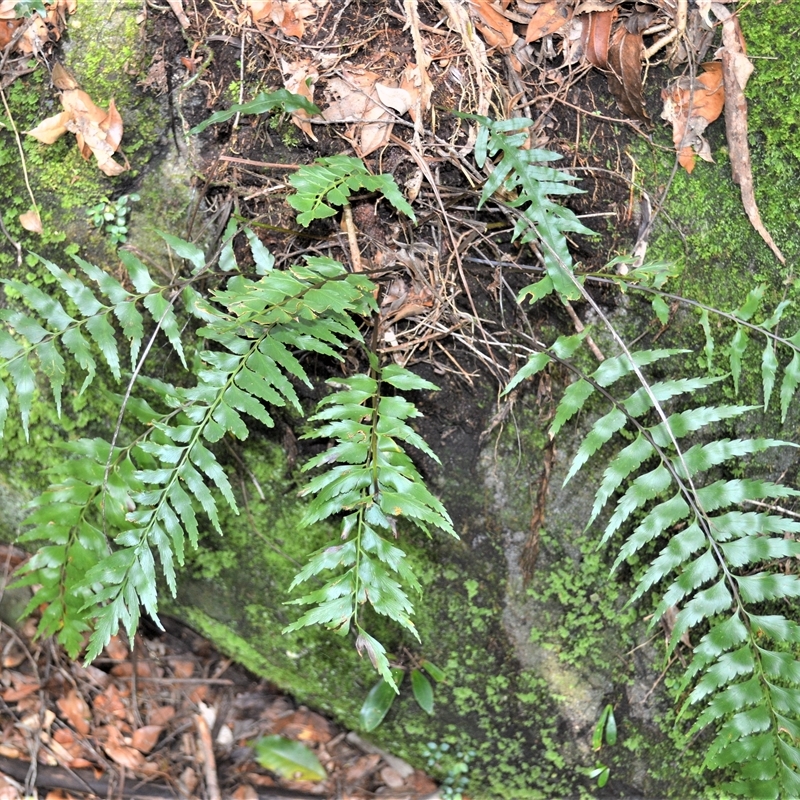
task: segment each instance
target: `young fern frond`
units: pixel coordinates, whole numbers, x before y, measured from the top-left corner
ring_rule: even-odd
[[[437,390],[435,385],[393,364],[380,368],[376,356],[370,355],[372,372],[329,383],[340,389],[320,401],[317,413],[310,418],[318,426],[303,438],[332,439],[335,444],[305,464],[304,471],[322,467],[326,470],[310,481],[300,494],[313,497],[303,522],[306,526],[335,515],[344,514],[341,538],[316,552],[292,583],[293,588],[322,573],[334,573],[323,586],[291,602],[314,606],[285,630],[290,632],[312,624],[322,624],[344,633],[355,628],[359,652],[366,652],[386,682],[398,691],[383,645],[367,632],[361,609],[364,604],[395,621],[419,639],[411,618],[414,608],[404,586],[420,592],[419,583],[405,560],[405,554],[385,537],[397,538],[397,520],[405,518],[427,532],[432,527],[457,536],[444,506],[426,487],[416,467],[405,452],[402,442],[417,448],[438,462],[438,458],[405,420],[420,416],[415,406],[402,396],[385,394],[387,385],[397,390]]]
[[[459,117],[477,122],[479,127],[475,145],[476,165],[480,168],[500,154],[500,160],[492,163],[492,170],[482,189],[480,207],[502,189],[504,194],[501,203],[518,210],[519,216],[515,224],[512,238],[525,243],[538,241],[546,273],[553,287],[564,296],[574,299],[580,296],[569,275],[573,264],[566,237],[567,232],[595,235],[571,210],[551,199],[551,196],[561,197],[583,192],[571,184],[575,176],[541,164],[561,159],[560,155],[552,151],[541,149],[524,149],[530,136],[525,129],[533,125],[533,120],[525,118],[495,121],[483,116],[457,113]]]
[[[289,205],[301,212],[296,219],[300,225],[307,226],[314,220],[333,216],[336,212],[335,206],[342,207],[348,204],[351,192],[363,189],[380,192],[399,211],[409,217],[412,221],[416,220],[413,210],[403,195],[392,176],[388,174],[372,175],[361,160],[347,155],[339,154],[333,156],[316,159],[313,164],[303,166],[289,178],[289,182],[296,191],[286,199]]]

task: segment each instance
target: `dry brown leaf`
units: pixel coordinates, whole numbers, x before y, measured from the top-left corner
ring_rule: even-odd
[[[737,17],[720,3],[711,3],[711,10],[722,23],[723,46],[718,53],[722,59],[722,68],[725,93],[725,113],[726,131],[733,181],[739,185],[744,209],[752,225],[783,265],[785,258],[762,222],[755,198],[748,139],[748,110],[744,91],[747,80],[753,68],[747,58],[744,41]]]
[[[19,19],[0,19],[0,49],[4,49],[9,44],[13,38],[17,29],[18,29],[24,20]]]
[[[272,12],[273,0],[244,0],[243,4],[245,9],[248,11],[253,22],[257,22],[264,18],[270,16]]]
[[[51,144],[67,131],[75,134],[78,146],[83,158],[87,159],[94,155],[101,171],[110,176],[119,175],[127,169],[127,164],[124,166],[114,161],[113,156],[117,152],[123,133],[123,121],[112,99],[109,105],[109,110],[105,111],[94,103],[87,93],[77,87],[74,81],[63,68],[58,67],[53,70],[55,83],[62,88],[61,101],[64,111],[45,120],[27,133],[45,144]]]
[[[46,44],[59,40],[64,29],[66,16],[75,11],[75,0],[51,0],[44,3],[46,11],[44,18],[39,13],[32,15],[24,33],[16,46],[16,50],[26,54],[37,54],[41,52]],[[0,20],[11,21],[15,16],[14,7],[19,0],[0,0]],[[2,43],[3,32],[11,26],[0,24],[0,46],[4,46],[8,42]],[[26,20],[17,20],[13,27],[17,27]]]
[[[613,34],[609,48],[608,59],[611,71],[608,75],[608,85],[621,111],[627,116],[647,122],[649,118],[644,107],[641,74],[642,70],[641,57],[643,48],[642,35],[638,33],[631,33],[621,26]]]
[[[281,67],[284,78],[284,86],[288,91],[302,96],[313,103],[314,86],[319,77],[318,70],[310,58],[290,63],[281,58]],[[301,109],[292,114],[292,122],[314,141],[318,141],[309,122],[311,116],[305,111]]]
[[[561,0],[549,0],[539,6],[527,26],[525,39],[526,43],[531,43],[556,32],[572,19],[574,6]]]
[[[469,0],[470,8],[477,19],[476,26],[491,47],[499,47],[503,49],[512,48],[518,37],[514,32],[512,22],[491,5],[490,0]]]
[[[612,25],[617,16],[618,10],[614,8],[608,11],[594,12],[588,15],[588,23],[585,30],[586,39],[585,46],[585,57],[593,65],[602,70],[609,70],[608,56]]]
[[[34,233],[41,234],[43,230],[41,219],[37,209],[32,209],[20,215],[19,216],[19,221],[24,229]]]
[[[149,753],[156,744],[160,735],[164,729],[161,725],[148,725],[137,729],[132,735],[131,746],[143,753]]]
[[[6,673],[13,686],[4,690],[1,695],[3,700],[7,702],[16,702],[23,698],[27,697],[41,688],[35,678],[13,671]]]
[[[113,717],[123,721],[128,718],[128,709],[121,692],[114,684],[111,684],[101,693],[95,696],[92,703],[93,708],[96,713],[107,719]]]
[[[148,718],[151,726],[163,726],[175,716],[176,712],[175,708],[172,706],[162,706],[154,708],[149,711]]]
[[[673,125],[673,141],[679,154],[679,163],[691,174],[695,164],[695,154],[707,161],[713,161],[707,140],[702,135],[709,124],[717,119],[722,112],[725,97],[721,62],[709,62],[702,65],[704,71],[693,81],[689,78],[680,78],[669,88],[662,90],[662,98],[664,105],[661,117]]]
[[[383,81],[377,73],[364,70],[351,70],[343,69],[341,78],[332,78],[327,85],[328,92],[337,97],[322,113],[324,119],[331,122],[352,122],[346,133],[358,151],[359,157],[364,157],[388,143],[393,128],[392,115],[384,106],[392,107],[400,113],[408,111],[414,103],[409,91]]]
[[[317,13],[317,8],[308,0],[244,0],[245,18],[249,15],[250,19],[255,23],[268,19],[279,28],[285,35],[300,39],[305,34],[305,20]]]
[[[320,715],[307,709],[301,709],[288,716],[281,719],[273,727],[274,733],[279,733],[289,738],[296,739],[301,741],[322,744],[329,742],[333,736],[330,725],[326,719]]]
[[[52,144],[68,131],[67,124],[71,117],[71,113],[67,111],[62,112],[46,119],[41,122],[33,129],[26,132],[28,135],[32,136],[45,144]]]
[[[132,747],[125,744],[123,737],[119,730],[111,725],[104,728],[107,739],[103,745],[103,749],[109,757],[118,765],[134,770],[141,768],[145,762],[142,753]],[[95,733],[100,733],[100,729]]]
[[[79,734],[86,735],[90,732],[89,720],[91,719],[91,713],[88,705],[82,697],[73,689],[65,696],[57,700],[57,705],[62,715]]]

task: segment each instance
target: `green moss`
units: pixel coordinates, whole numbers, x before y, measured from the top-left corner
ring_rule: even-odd
[[[45,145],[21,133],[25,160],[33,193],[40,207],[44,231],[41,236],[30,235],[21,228],[17,217],[32,206],[25,186],[19,152],[10,129],[0,131],[0,163],[4,177],[0,190],[0,203],[6,228],[24,247],[59,261],[66,242],[81,241],[84,257],[100,262],[114,258],[114,247],[87,223],[86,210],[105,196],[113,197],[126,190],[152,157],[163,125],[158,102],[138,92],[135,83],[146,64],[145,43],[131,3],[108,3],[103,0],[83,0],[67,21],[68,27],[62,43],[64,62],[84,90],[104,109],[114,97],[124,123],[122,149],[130,162],[131,170],[111,179],[98,171],[94,158],[84,162],[76,146],[74,136],[68,133],[52,145]],[[62,110],[55,91],[49,85],[44,71],[40,68],[32,74],[14,82],[7,93],[13,119],[20,133]],[[0,267],[7,268],[15,263],[16,253],[4,238],[0,242]]]

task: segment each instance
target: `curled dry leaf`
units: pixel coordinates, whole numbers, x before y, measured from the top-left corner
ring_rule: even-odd
[[[702,64],[703,71],[694,81],[688,77],[680,78],[661,93],[664,106],[661,117],[673,125],[673,141],[678,152],[678,161],[691,174],[695,164],[695,153],[705,161],[713,162],[708,142],[702,135],[708,125],[719,117],[723,110],[725,99],[721,62],[716,61]]]
[[[476,26],[483,36],[487,44],[491,47],[499,47],[503,49],[512,48],[518,37],[514,32],[512,22],[507,18],[491,4],[489,0],[469,0],[470,8],[476,20]]]
[[[608,60],[611,71],[608,75],[608,85],[621,111],[628,116],[645,122],[650,121],[644,107],[641,76],[642,68],[641,59],[643,47],[642,33],[630,33],[624,26],[614,30],[609,47]]]
[[[32,209],[20,215],[19,216],[19,222],[25,230],[38,234],[42,234],[43,230],[41,219],[37,209]]]
[[[585,41],[584,50],[586,59],[594,66],[602,70],[609,70],[608,54],[611,36],[611,29],[618,12],[616,7],[610,10],[593,12],[588,15],[587,23],[584,30]]]
[[[573,15],[574,5],[563,0],[549,0],[539,6],[527,26],[525,41],[531,43],[558,31],[571,20]]]
[[[284,86],[288,91],[306,98],[312,104],[314,100],[314,86],[319,77],[318,71],[310,58],[290,63],[281,58],[281,67],[284,77]],[[310,123],[310,116],[305,110],[301,109],[292,114],[292,122],[314,141],[318,141]]]
[[[105,111],[94,103],[87,93],[78,87],[62,67],[58,72],[54,67],[54,82],[62,88],[61,101],[64,111],[45,120],[27,133],[45,144],[51,144],[68,131],[76,136],[78,147],[84,159],[88,160],[93,153],[101,171],[110,176],[119,175],[128,168],[112,160],[119,146],[123,133],[123,121],[112,99],[109,105],[109,110]]]

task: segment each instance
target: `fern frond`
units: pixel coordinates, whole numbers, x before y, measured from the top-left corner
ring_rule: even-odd
[[[800,577],[775,569],[783,560],[800,558],[800,524],[774,511],[765,513],[739,510],[744,505],[800,496],[797,490],[763,479],[718,477],[714,472],[749,456],[793,443],[768,438],[734,439],[712,437],[709,429],[720,422],[739,418],[756,408],[744,405],[693,405],[668,415],[662,403],[713,384],[719,377],[648,383],[641,367],[673,354],[662,350],[614,358],[568,387],[557,408],[553,426],[555,431],[585,407],[588,397],[601,396],[613,406],[583,438],[567,477],[567,481],[615,435],[628,428],[636,437],[610,461],[595,497],[590,525],[617,491],[623,490],[601,534],[601,544],[622,530],[626,533],[612,570],[658,540],[669,539],[641,577],[631,602],[652,590],[660,591],[651,625],[672,608],[678,609],[669,640],[668,655],[693,628],[707,626],[683,680],[684,689],[695,683],[685,705],[699,707],[691,734],[713,723],[718,725],[704,763],[711,769],[736,769],[736,778],[725,785],[728,792],[749,797],[798,796],[797,756],[800,752],[800,665],[791,646],[800,644],[800,625],[781,616],[764,614],[765,604],[800,597]],[[777,368],[773,338],[768,338],[762,361],[765,402],[769,399]],[[638,361],[636,376],[643,385],[626,397],[620,395],[619,383]],[[758,311],[761,292],[753,292],[738,313],[744,322]],[[557,357],[552,348],[531,358],[530,375]],[[706,358],[710,365],[714,348],[709,317],[703,309],[700,322],[707,331]],[[658,422],[648,425],[646,416],[656,405]],[[683,441],[691,435],[696,440],[684,449]],[[742,355],[742,337],[734,350]],[[775,323],[771,318],[764,323],[765,331]],[[629,525],[635,513],[640,517],[635,526]]]
[[[519,216],[515,224],[512,238],[525,243],[537,241],[551,288],[564,298],[575,299],[580,295],[572,279],[573,263],[566,237],[567,232],[594,235],[571,210],[551,199],[551,196],[562,197],[584,191],[572,185],[575,178],[569,173],[541,165],[562,158],[557,152],[541,149],[525,149],[529,138],[528,129],[534,121],[525,117],[506,120],[492,120],[484,116],[455,112],[458,117],[475,121],[479,125],[475,148],[476,165],[482,169],[489,159],[500,155],[500,159],[493,162],[489,176],[482,189],[480,207],[501,190],[504,194],[501,202],[508,207],[518,209]],[[520,294],[538,294],[537,290],[527,287]],[[538,291],[550,290],[548,285]]]
[[[406,420],[420,416],[414,404],[401,396],[384,394],[384,384],[402,390],[436,390],[434,385],[393,364],[379,369],[373,356],[373,372],[335,381],[338,390],[320,401],[317,414],[310,418],[319,425],[303,438],[333,439],[334,445],[305,464],[304,470],[326,468],[302,488],[301,495],[313,497],[302,524],[307,526],[335,515],[344,515],[341,538],[316,552],[293,582],[292,589],[320,574],[333,573],[322,587],[290,602],[313,607],[285,629],[290,632],[312,624],[322,624],[345,633],[352,627],[357,633],[357,648],[366,652],[386,682],[396,688],[383,645],[366,632],[362,609],[366,604],[418,637],[412,621],[413,605],[404,587],[419,591],[420,587],[401,550],[389,542],[385,532],[396,537],[396,521],[405,517],[426,532],[431,526],[456,537],[451,520],[441,502],[426,488],[418,471],[402,446],[407,443],[439,460]]]
[[[245,416],[273,425],[269,407],[291,406],[303,413],[292,380],[311,383],[295,351],[314,352],[337,358],[360,334],[353,315],[375,311],[374,285],[362,275],[347,274],[342,265],[328,258],[308,258],[306,264],[278,271],[261,250],[253,254],[263,273],[258,281],[236,275],[206,301],[188,286],[181,291],[190,312],[204,323],[197,335],[208,345],[195,354],[196,382],[187,387],[138,374],[135,385],[154,394],[153,405],[132,393],[125,400],[130,415],[145,425],[144,432],[122,449],[98,440],[70,445],[81,457],[65,461],[57,483],[41,498],[26,539],[51,541],[23,568],[22,582],[39,585],[34,604],[47,604],[39,632],[56,633],[75,657],[86,630],[92,629],[86,659],[92,661],[122,624],[132,636],[142,607],[157,622],[156,565],[158,561],[171,593],[176,591],[176,567],[184,564],[186,548],[198,547],[200,510],[219,533],[218,496],[236,512],[236,499],[226,473],[211,448],[227,433],[244,440],[250,431]],[[18,312],[8,312],[4,319],[10,328],[27,339],[27,347],[4,333],[0,343],[24,413],[29,406],[34,387],[29,357],[35,355],[43,367],[56,363],[43,347],[62,344],[95,373],[95,350],[99,350],[115,375],[121,374],[113,319],[118,320],[124,334],[139,348],[144,334],[143,307],[183,359],[178,320],[172,306],[178,292],[158,286],[138,259],[128,253],[121,256],[137,295],[94,266],[78,260],[78,266],[97,286],[105,304],[80,279],[46,263],[82,316],[71,316],[58,302],[31,288],[13,284],[46,325]],[[172,248],[199,268],[200,251],[193,245],[168,237]],[[50,528],[44,521],[59,515],[59,525]],[[395,432],[413,441],[414,431]]]
[[[335,206],[341,207],[348,204],[351,192],[363,189],[381,192],[395,209],[416,221],[415,214],[391,175],[386,174],[372,175],[360,159],[341,154],[315,160],[313,164],[303,166],[289,178],[289,183],[297,191],[286,199],[289,205],[301,212],[297,218],[298,223],[306,227],[314,220],[333,216],[336,212]]]
[[[23,312],[6,309],[0,311],[0,319],[21,341],[17,340],[6,331],[0,331],[0,355],[13,383],[25,433],[28,437],[29,418],[36,386],[33,364],[37,364],[50,383],[59,415],[61,408],[61,394],[66,372],[65,354],[71,357],[86,374],[80,392],[84,392],[92,383],[97,371],[95,351],[99,351],[114,378],[120,380],[122,373],[116,330],[112,320],[116,319],[127,342],[135,365],[144,335],[144,318],[137,305],[147,310],[152,320],[165,334],[184,364],[185,362],[178,323],[172,307],[173,298],[164,296],[171,290],[155,283],[144,265],[132,254],[123,252],[119,255],[129,269],[131,280],[139,294],[130,293],[120,283],[97,267],[75,257],[75,262],[83,273],[91,280],[108,303],[101,302],[86,282],[39,256],[40,263],[52,274],[77,311],[69,313],[62,303],[38,289],[16,280],[3,280],[4,284],[16,291],[39,317],[40,322]],[[0,395],[0,422],[4,422],[8,403],[9,389],[4,383]]]

